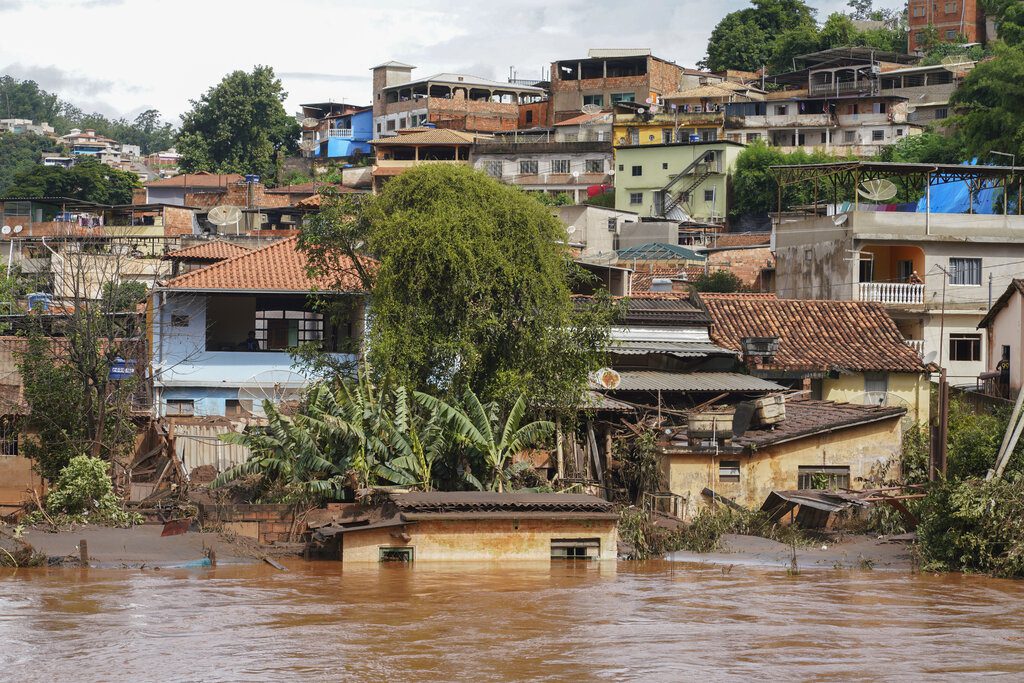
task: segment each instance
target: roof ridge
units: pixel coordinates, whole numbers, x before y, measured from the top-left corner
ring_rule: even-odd
[[[254,249],[250,249],[248,253],[240,254],[199,269],[194,270],[171,279],[164,283],[164,287],[171,287],[180,284],[180,280],[195,279],[190,277],[201,273],[208,275],[218,270],[227,267],[240,259],[253,257],[255,255],[260,254],[273,247],[278,247],[289,242],[297,242],[298,236],[293,236],[284,239],[275,241],[265,246]]]

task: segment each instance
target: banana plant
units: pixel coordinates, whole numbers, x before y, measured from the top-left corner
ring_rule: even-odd
[[[533,421],[525,425],[521,424],[526,412],[526,401],[524,396],[519,397],[507,415],[503,426],[500,426],[495,403],[483,404],[474,392],[467,390],[463,396],[461,405],[455,406],[433,396],[420,392],[415,393],[416,400],[429,409],[435,411],[453,427],[455,442],[469,448],[477,454],[482,462],[483,482],[468,471],[464,473],[464,478],[478,489],[504,491],[508,485],[510,465],[514,455],[530,447],[538,444],[554,432],[554,424],[549,421]]]

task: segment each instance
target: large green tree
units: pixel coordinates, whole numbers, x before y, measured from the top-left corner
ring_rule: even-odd
[[[702,64],[712,71],[731,69],[755,71],[768,64],[773,59],[775,40],[787,31],[801,27],[814,27],[814,10],[801,0],[752,0],[752,6],[727,14],[712,31],[707,48],[707,55]]]
[[[330,209],[304,226],[302,240],[315,271],[330,278],[361,276],[372,295],[368,342],[370,368],[391,386],[406,386],[445,397],[460,396],[468,388],[485,400],[511,404],[519,394],[526,394],[531,404],[568,409],[577,405],[588,373],[601,365],[612,312],[599,298],[593,306],[576,308],[570,298],[570,281],[585,276],[577,269],[564,245],[564,229],[545,207],[523,192],[464,166],[433,164],[412,169],[393,180],[368,205]],[[374,255],[380,265],[371,273],[335,272],[338,264],[361,251]]]
[[[47,137],[28,133],[5,133],[0,135],[0,196],[4,196],[8,188],[18,174],[28,171],[39,164],[43,151],[52,151],[56,149],[55,143]]]
[[[138,176],[132,173],[114,169],[92,158],[82,158],[70,169],[37,165],[18,173],[7,187],[4,196],[66,197],[106,204],[131,204],[134,188],[139,186]]]
[[[808,153],[802,150],[786,153],[776,147],[768,146],[761,140],[747,146],[737,159],[732,178],[732,203],[730,215],[737,217],[744,215],[761,215],[778,210],[778,187],[772,166],[805,164],[830,163],[844,158],[821,152]],[[782,192],[782,203],[783,209],[796,205],[811,203],[814,199],[813,185],[809,183],[789,185]],[[824,201],[829,199],[821,189],[818,199]]]
[[[275,177],[283,156],[296,151],[299,132],[298,122],[286,112],[283,103],[287,95],[270,66],[255,66],[252,72],[234,71],[192,103],[192,109],[184,115],[177,149],[182,155],[182,167],[188,171],[209,171],[227,173],[255,173],[269,180]]]
[[[1016,47],[1001,45],[996,48],[994,58],[980,63],[974,68],[949,100],[958,112],[955,121],[968,153],[975,155],[985,155],[992,151],[1015,154],[1019,160],[1024,159],[1024,46]]]
[[[1024,44],[1024,4],[1018,0],[982,0],[982,5],[987,15],[993,19],[1000,39],[1009,45],[1019,45]]]

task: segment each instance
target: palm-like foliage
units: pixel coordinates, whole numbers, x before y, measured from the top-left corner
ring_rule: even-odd
[[[483,477],[475,477],[469,472],[464,472],[464,478],[480,489],[504,491],[508,484],[510,465],[514,455],[540,442],[554,431],[554,423],[547,421],[536,421],[521,425],[526,411],[525,397],[520,396],[511,409],[503,426],[499,425],[496,403],[483,404],[473,391],[467,390],[463,397],[463,406],[454,406],[440,399],[420,392],[415,393],[417,400],[428,408],[435,411],[452,425],[456,442],[467,446],[479,456]]]

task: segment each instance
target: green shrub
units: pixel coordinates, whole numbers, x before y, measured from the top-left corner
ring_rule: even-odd
[[[114,493],[107,463],[100,459],[82,455],[74,457],[61,471],[56,483],[47,496],[45,506],[49,515],[62,521],[75,522],[91,521],[119,526],[127,526],[141,521],[141,516],[123,509]]]
[[[974,571],[1009,577],[1024,577],[1024,474],[1012,473],[1006,477],[990,481],[980,479],[952,480],[936,483],[922,503],[918,539],[923,568],[941,571]]]

